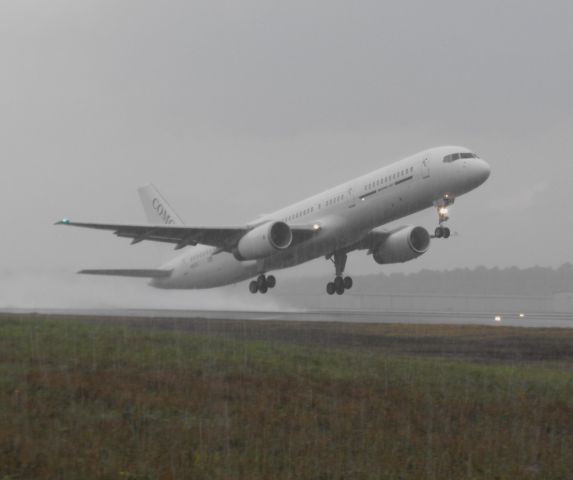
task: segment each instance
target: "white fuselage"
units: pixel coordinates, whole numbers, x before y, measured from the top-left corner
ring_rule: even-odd
[[[258,219],[249,225],[256,225],[273,221],[282,221],[290,225],[320,225],[320,231],[309,240],[260,260],[239,261],[230,253],[218,251],[215,247],[202,246],[190,247],[186,252],[161,267],[173,271],[169,277],[153,279],[150,284],[158,288],[187,289],[210,288],[239,282],[270,271],[294,266],[353,245],[375,228],[432,206],[446,196],[453,199],[474,189],[488,179],[490,168],[486,162],[478,158],[461,158],[451,162],[443,161],[447,155],[457,152],[471,152],[463,147],[440,147],[419,153],[384,167]]]

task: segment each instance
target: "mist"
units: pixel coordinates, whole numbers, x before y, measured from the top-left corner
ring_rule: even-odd
[[[130,244],[102,232],[73,231],[52,226],[60,218],[116,222],[144,222],[135,188],[152,180],[186,221],[193,225],[237,225],[426,148],[445,144],[464,145],[478,152],[492,167],[492,176],[483,187],[458,199],[452,209],[451,228],[458,234],[449,242],[434,242],[429,253],[414,262],[382,269],[364,254],[354,253],[348,267],[354,275],[454,268],[556,266],[571,260],[570,180],[573,176],[569,145],[573,131],[572,2],[490,1],[477,2],[287,2],[189,2],[113,1],[29,0],[0,3],[0,48],[2,79],[0,85],[0,154],[4,167],[0,182],[4,208],[1,265],[12,274],[3,275],[5,304],[75,304],[202,305],[235,305],[226,292],[167,292],[150,290],[142,281],[93,279],[74,275],[81,268],[152,268],[175,253],[170,247]],[[285,277],[330,274],[332,265],[321,259],[276,275]],[[398,222],[433,228],[438,220],[430,209]]]

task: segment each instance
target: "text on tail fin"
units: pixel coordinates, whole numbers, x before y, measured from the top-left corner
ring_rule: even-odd
[[[183,225],[184,223],[165,199],[153,185],[149,184],[138,189],[138,192],[149,224]]]

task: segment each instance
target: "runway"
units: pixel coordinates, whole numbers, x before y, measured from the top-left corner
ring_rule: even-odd
[[[171,309],[1,309],[0,313],[83,316],[122,317],[168,319],[215,319],[273,321],[314,322],[382,323],[435,324],[464,324],[497,325],[534,328],[573,328],[573,313],[537,312],[450,312],[389,311],[355,310],[287,310],[280,311],[262,310],[193,310]]]

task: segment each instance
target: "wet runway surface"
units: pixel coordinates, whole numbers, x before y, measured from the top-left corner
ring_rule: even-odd
[[[140,309],[5,309],[3,313],[27,313],[89,316],[170,319],[205,319],[252,320],[310,322],[386,323],[433,324],[468,324],[513,326],[539,328],[559,327],[564,328],[573,328],[573,313],[513,312],[417,312],[400,311],[392,312],[357,310],[292,310],[288,311],[236,310],[208,310]]]

